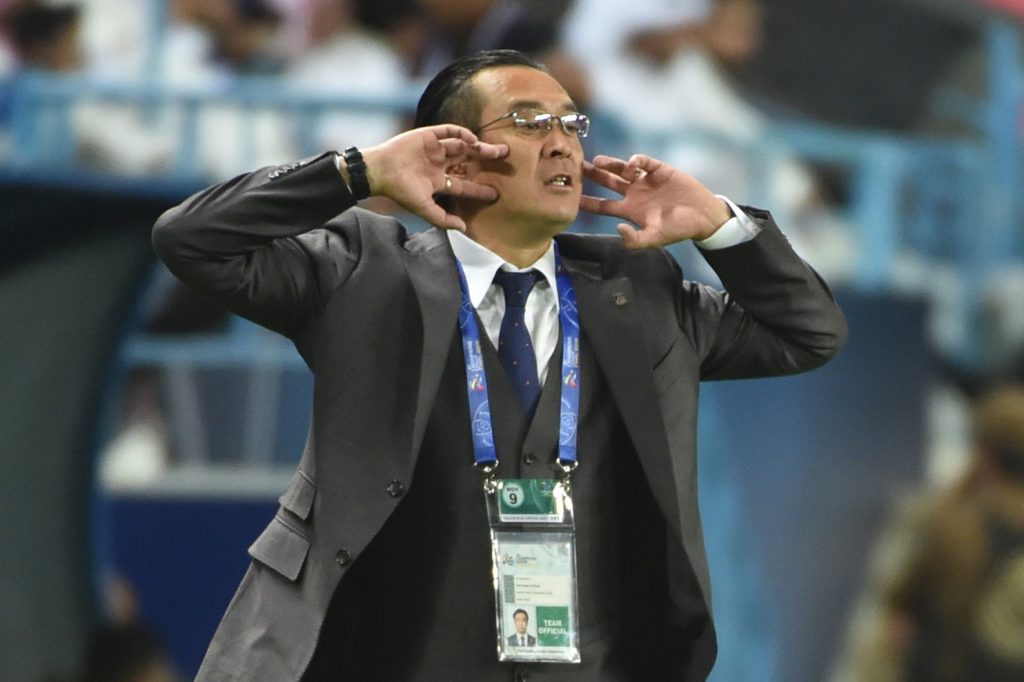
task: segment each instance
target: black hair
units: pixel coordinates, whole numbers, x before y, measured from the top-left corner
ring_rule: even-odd
[[[78,6],[66,6],[52,7],[37,5],[26,5],[18,9],[13,10],[6,20],[7,28],[11,41],[16,50],[22,53],[36,46],[53,42],[59,39],[79,20],[80,10]]]
[[[454,123],[473,130],[478,126],[484,104],[469,83],[473,76],[486,69],[504,66],[523,66],[547,72],[547,67],[524,53],[515,50],[502,49],[482,51],[474,55],[453,62],[440,71],[427,85],[418,102],[414,122],[415,127],[447,123]]]
[[[281,13],[271,4],[264,0],[236,0],[236,8],[242,18],[251,23],[280,24],[283,20]]]
[[[529,617],[528,613],[524,609],[520,608],[513,612],[513,620],[517,614],[521,613],[526,617],[527,621],[529,621]]]

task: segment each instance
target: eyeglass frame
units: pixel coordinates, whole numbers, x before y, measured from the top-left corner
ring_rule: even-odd
[[[591,120],[589,116],[577,111],[570,112],[559,115],[552,114],[538,109],[528,108],[524,110],[514,110],[503,115],[478,127],[473,134],[478,134],[487,128],[506,119],[512,118],[516,131],[530,132],[524,128],[528,122],[538,123],[542,118],[548,124],[544,130],[545,134],[550,133],[554,126],[554,120],[558,121],[560,127],[565,134],[574,136],[578,139],[585,139],[589,134]],[[583,130],[578,132],[570,132],[563,119],[567,117],[577,117],[577,122],[582,124]],[[534,111],[538,114],[531,119],[523,117],[524,111]],[[518,123],[518,119],[524,121],[522,125]]]

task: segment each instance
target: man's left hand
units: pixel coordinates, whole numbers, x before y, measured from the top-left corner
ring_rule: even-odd
[[[584,162],[584,173],[590,180],[621,195],[622,199],[610,199],[584,195],[581,199],[580,208],[592,213],[617,217],[630,222],[618,224],[617,228],[627,247],[636,249],[661,246],[689,239],[702,240],[708,238],[733,216],[730,207],[694,178],[661,161],[645,155],[636,154],[626,161],[614,157],[599,155],[590,162]]]

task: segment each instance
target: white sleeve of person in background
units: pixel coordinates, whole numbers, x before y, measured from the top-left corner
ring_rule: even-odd
[[[593,60],[601,54],[609,55],[624,51],[628,39],[638,31],[677,25],[701,23],[709,17],[713,6],[713,0],[576,0],[564,18],[562,39],[563,45],[573,57],[585,62]]]

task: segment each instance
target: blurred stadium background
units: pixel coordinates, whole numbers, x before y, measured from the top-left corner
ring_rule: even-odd
[[[304,444],[312,379],[286,341],[224,314],[177,285],[154,260],[148,232],[158,214],[201,187],[262,165],[284,163],[322,150],[372,144],[403,128],[425,78],[452,56],[485,47],[517,47],[545,59],[595,122],[587,153],[646,153],[671,161],[738,202],[771,208],[796,247],[830,280],[850,318],[852,338],[839,360],[806,377],[707,386],[701,398],[701,499],[714,585],[721,654],[712,680],[816,680],[845,678],[882,533],[903,498],[956,480],[971,460],[969,407],[979,388],[1003,378],[1023,380],[1024,316],[1023,2],[1012,0],[631,0],[523,0],[0,0],[0,511],[0,679],[16,681],[70,680],[97,661],[110,625],[133,624],[153,637],[120,640],[164,655],[167,670],[190,679],[247,562],[246,548],[271,516]],[[714,279],[688,245],[673,250],[691,276]],[[581,217],[579,231],[614,231],[603,220]]]

